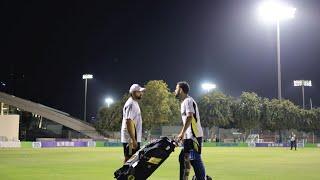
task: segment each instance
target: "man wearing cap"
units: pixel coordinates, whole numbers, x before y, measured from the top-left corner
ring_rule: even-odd
[[[139,85],[137,84],[133,84],[130,88],[129,92],[130,96],[126,102],[123,108],[123,116],[121,130],[121,142],[123,143],[124,155],[125,158],[124,161],[125,162],[137,151],[140,149],[140,145],[142,136],[142,120],[141,113],[139,105],[137,101],[141,99],[145,88],[143,88]]]

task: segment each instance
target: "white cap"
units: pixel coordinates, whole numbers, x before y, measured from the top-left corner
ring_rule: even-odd
[[[145,90],[145,88],[143,88],[139,85],[137,84],[133,84],[130,88],[129,93],[133,93],[135,91],[140,91],[140,92]]]

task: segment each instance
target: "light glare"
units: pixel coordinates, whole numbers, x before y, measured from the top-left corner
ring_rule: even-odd
[[[312,86],[312,84],[311,80],[294,80],[294,86]]]
[[[91,74],[83,74],[83,79],[92,79],[93,77],[93,75]]]
[[[202,89],[209,91],[216,88],[216,84],[208,83],[203,83],[202,85]]]
[[[294,18],[296,9],[286,4],[282,3],[278,1],[267,1],[265,2],[264,2],[259,6],[258,11],[260,19],[265,20],[263,21],[275,22],[283,20],[290,19]]]
[[[115,101],[111,98],[109,97],[105,99],[105,102],[109,108],[110,105],[111,104]]]

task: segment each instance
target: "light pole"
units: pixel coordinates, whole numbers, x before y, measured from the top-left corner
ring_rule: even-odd
[[[105,104],[106,102],[108,109],[110,106],[110,105],[115,101],[111,98],[109,97],[105,99]]]
[[[312,85],[312,84],[311,80],[294,80],[294,86],[301,86],[302,90],[303,104],[303,109],[305,109],[305,98],[304,87],[306,86],[311,87]]]
[[[86,121],[86,106],[87,102],[86,104],[87,98],[87,81],[88,79],[92,79],[93,77],[93,75],[91,74],[83,74],[83,76],[82,76],[85,81],[85,91],[84,106],[84,121]]]
[[[216,84],[210,83],[204,83],[201,85],[202,89],[203,89],[207,91],[207,93],[216,88]]]
[[[271,1],[271,0],[265,2],[261,4],[258,10],[259,10],[259,17],[265,21],[277,22],[277,68],[278,88],[278,99],[281,100],[282,98],[281,91],[282,93],[281,86],[281,72],[280,51],[280,21],[281,21],[294,18],[296,8],[291,7],[278,1]]]

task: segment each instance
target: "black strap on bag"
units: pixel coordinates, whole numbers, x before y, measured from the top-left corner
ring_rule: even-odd
[[[201,153],[201,147],[195,134],[192,127],[192,122],[191,124],[191,129],[193,137],[192,138],[193,144],[193,148],[196,152]],[[195,119],[196,123],[198,122],[197,115],[196,117],[197,111],[197,110],[195,102],[193,102],[193,106],[195,114],[194,112],[193,117]]]

